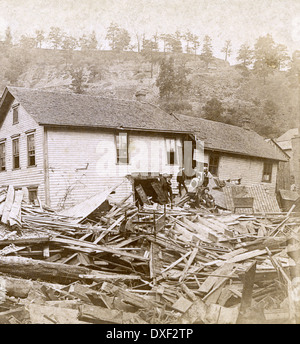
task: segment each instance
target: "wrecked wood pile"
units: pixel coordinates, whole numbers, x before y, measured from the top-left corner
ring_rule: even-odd
[[[177,207],[150,205],[138,210],[129,199],[130,195],[120,203],[111,205],[106,200],[112,189],[105,191],[64,212],[57,213],[42,206],[31,206],[22,200],[22,193],[10,187],[0,194],[1,227],[0,232],[0,323],[102,323],[135,324],[139,323],[161,324],[224,323],[294,323],[299,321],[299,280],[299,234],[300,218],[292,215],[292,210],[288,213],[244,215],[231,213],[215,214]]]

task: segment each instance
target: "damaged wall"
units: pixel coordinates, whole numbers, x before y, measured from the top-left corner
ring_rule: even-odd
[[[125,176],[134,172],[151,172],[170,173],[174,175],[173,180],[175,182],[179,164],[167,165],[167,158],[164,134],[152,134],[130,133],[129,138],[129,164],[121,165],[116,163],[116,149],[114,133],[102,130],[68,130],[48,129],[48,147],[50,198],[52,207],[68,207],[75,204],[100,191],[121,181]],[[131,182],[127,181],[116,190],[116,194],[111,196],[115,200],[120,200],[127,195],[132,189]],[[180,143],[180,138],[176,138],[177,142]]]

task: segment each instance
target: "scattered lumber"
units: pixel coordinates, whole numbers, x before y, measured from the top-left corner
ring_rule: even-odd
[[[287,213],[235,214],[227,211],[212,213],[206,209],[195,209],[179,206],[185,203],[184,196],[175,206],[154,204],[150,199],[139,209],[130,201],[131,193],[118,203],[107,204],[108,195],[120,185],[116,185],[66,210],[58,212],[43,206],[40,202],[35,206],[25,202],[22,189],[16,191],[11,187],[0,189],[0,323],[94,323],[127,324],[131,323],[164,324],[216,323],[220,324],[278,322],[299,323],[298,306],[294,296],[298,288],[299,262],[300,218],[291,210]]]

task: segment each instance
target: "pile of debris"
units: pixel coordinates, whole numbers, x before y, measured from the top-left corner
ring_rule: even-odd
[[[245,215],[226,212],[215,214],[194,209],[186,209],[176,206],[147,205],[138,209],[130,200],[130,194],[121,202],[112,205],[107,203],[107,197],[115,188],[108,189],[65,211],[58,213],[42,206],[31,206],[22,200],[22,191],[10,187],[0,193],[0,213],[1,217],[0,240],[0,323],[104,323],[127,324],[258,323],[299,323],[299,282],[300,218],[293,213],[293,208],[287,213]]]

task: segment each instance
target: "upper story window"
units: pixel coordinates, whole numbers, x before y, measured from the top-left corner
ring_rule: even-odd
[[[19,138],[16,138],[12,140],[13,158],[13,169],[17,169],[20,168],[20,163],[19,146]]]
[[[19,108],[20,107],[16,106],[14,107],[13,108],[13,125],[18,123],[19,121]]]
[[[167,160],[167,164],[172,165],[178,164],[177,163],[176,146],[176,140],[171,138],[172,139],[167,138],[169,139],[165,139],[166,144]]]
[[[123,132],[115,135],[116,144],[116,148],[117,164],[127,164],[129,163],[128,144],[128,134]]]
[[[268,182],[270,183],[272,179],[272,172],[273,164],[270,162],[264,162],[263,171],[262,182]]]
[[[36,165],[35,152],[35,137],[34,133],[27,135],[27,146],[28,162],[28,166],[34,166]]]
[[[211,153],[209,157],[209,172],[213,175],[218,176],[219,160],[219,155],[217,154]]]
[[[1,142],[3,143],[0,143],[0,171],[5,171],[6,169],[5,152],[5,142]]]

